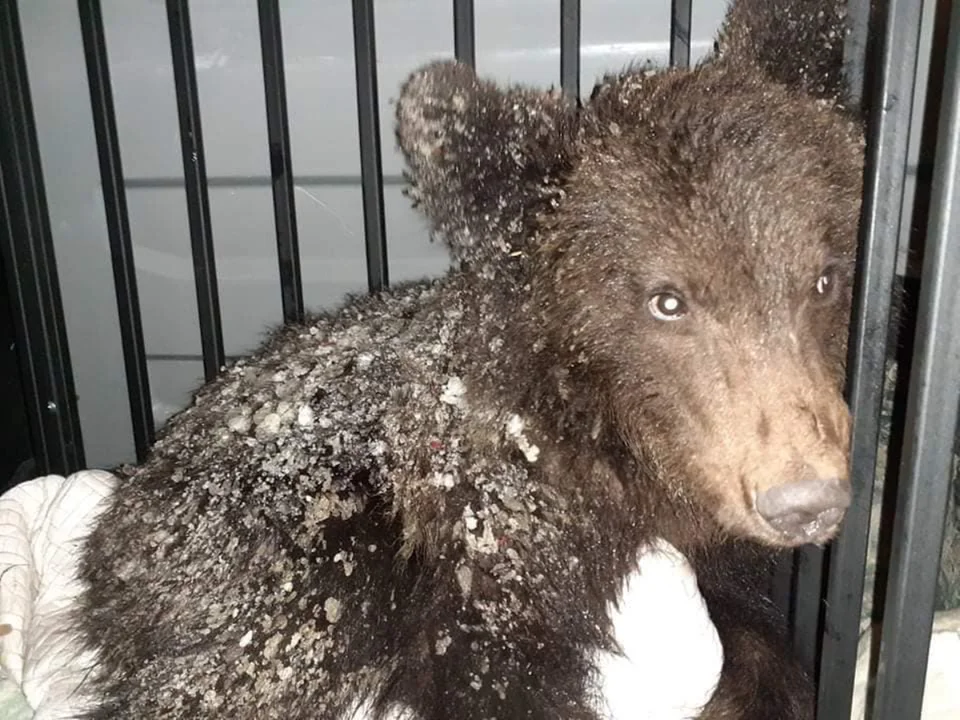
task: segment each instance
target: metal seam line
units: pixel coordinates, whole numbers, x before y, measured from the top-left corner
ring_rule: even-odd
[[[43,181],[39,150],[16,0],[0,0],[0,114],[0,248],[8,284],[34,454],[39,474],[69,474],[85,466],[83,445],[52,237]]]
[[[273,181],[271,176],[259,175],[247,176],[207,176],[207,188],[239,188],[272,186]],[[355,187],[362,187],[362,179],[360,175],[298,175],[296,186]],[[180,177],[129,177],[125,179],[126,189],[167,189],[184,187],[184,180]],[[383,186],[405,186],[407,181],[402,175],[383,175]]]

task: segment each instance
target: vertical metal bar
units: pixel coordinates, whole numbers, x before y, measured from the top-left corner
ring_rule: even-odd
[[[690,64],[691,54],[692,6],[692,0],[671,0],[670,67],[688,68]]]
[[[771,574],[770,583],[770,595],[778,609],[786,616],[790,616],[790,605],[792,594],[792,579],[794,564],[794,552],[784,552],[777,560],[775,567]]]
[[[388,287],[388,273],[383,191],[376,61],[375,22],[373,0],[352,0],[356,82],[361,170],[362,196],[365,234],[368,287],[372,293]]]
[[[474,67],[476,62],[475,51],[474,6],[474,0],[454,0],[453,4],[454,22],[454,46],[455,56],[458,61]]]
[[[960,3],[952,4],[929,217],[929,228],[925,244],[918,311],[914,361],[910,378],[903,459],[901,463],[882,636],[880,646],[874,719],[885,720],[917,718],[921,715],[939,567],[951,481],[960,389],[960,260],[960,128]]]
[[[304,308],[295,205],[295,195],[289,132],[280,11],[276,0],[258,0],[259,23],[271,168],[271,172],[283,316],[286,323],[298,322],[303,318]]]
[[[123,177],[121,155],[117,130],[100,0],[78,0],[78,8],[91,100],[91,106],[97,144],[104,205],[111,256],[135,448],[138,461],[143,461],[154,438],[154,422],[136,276]]]
[[[16,341],[19,348],[22,382],[28,412],[33,449],[40,474],[67,474],[83,467],[85,461],[54,250],[16,0],[0,0],[0,169],[0,255],[9,286]]]
[[[872,0],[847,0],[846,7],[846,19],[848,31],[844,43],[844,77],[846,82],[848,103],[853,107],[861,107],[863,102],[867,47],[869,36],[869,28]]]
[[[197,297],[200,333],[205,379],[209,381],[215,377],[225,363],[214,250],[201,126],[201,119],[190,23],[188,0],[167,0],[166,4],[170,37],[173,72],[176,90],[184,173],[184,177]]]
[[[809,545],[797,549],[794,554],[795,583],[794,588],[794,602],[792,622],[792,645],[799,662],[815,677],[817,671],[821,636],[821,624],[823,617],[823,593],[824,549]]]
[[[827,596],[818,693],[818,720],[848,720],[851,709],[873,488],[878,454],[880,421],[891,303],[902,209],[923,4],[917,0],[889,0],[877,72],[878,88],[875,102],[871,102],[858,262],[848,364],[847,395],[853,414],[851,445],[851,479],[854,493],[840,536],[830,547]]]
[[[579,98],[580,88],[580,49],[581,27],[581,5],[580,0],[561,0],[560,9],[561,18],[560,35],[560,64],[561,86],[564,93],[570,98],[575,99]]]

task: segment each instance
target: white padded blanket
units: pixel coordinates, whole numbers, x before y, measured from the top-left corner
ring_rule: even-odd
[[[74,571],[79,547],[116,481],[112,474],[101,471],[85,471],[66,477],[51,475],[20,484],[0,497],[0,719],[63,720],[74,717],[85,705],[77,690],[93,659],[77,649],[66,615],[80,589]]]

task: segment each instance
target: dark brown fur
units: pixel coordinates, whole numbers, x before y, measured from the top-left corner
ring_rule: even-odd
[[[704,719],[807,720],[812,717],[811,687],[782,644],[782,620],[761,590],[772,547],[796,544],[759,518],[755,494],[814,472],[846,481],[848,417],[841,395],[863,148],[859,127],[832,103],[810,96],[812,75],[770,70],[762,41],[783,3],[737,0],[725,31],[730,50],[695,70],[648,74],[634,69],[605,78],[579,110],[555,93],[497,88],[458,64],[437,62],[415,73],[402,89],[397,111],[398,140],[410,167],[411,194],[451,249],[458,266],[445,280],[398,288],[279,332],[266,346],[199,392],[195,405],[172,421],[148,461],[125,482],[92,536],[82,566],[89,583],[80,620],[102,660],[95,686],[104,699],[97,717],[335,718],[365,694],[378,712],[403,702],[420,718],[597,718],[590,699],[594,651],[615,649],[608,612],[644,544],[662,536],[689,555],[725,650],[724,673]],[[666,290],[684,295],[688,315],[676,322],[657,321],[650,300]],[[808,69],[819,48],[806,46],[790,57]],[[812,540],[827,541],[836,528],[826,526]],[[828,292],[814,292],[826,268]],[[795,8],[836,4],[797,0]]]

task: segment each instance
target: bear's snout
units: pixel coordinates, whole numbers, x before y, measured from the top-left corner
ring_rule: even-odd
[[[687,436],[698,449],[688,460],[700,477],[719,524],[732,533],[777,547],[793,547],[808,543],[825,544],[834,538],[851,502],[849,471],[850,412],[837,385],[816,361],[803,362],[788,355],[759,361],[734,355],[732,360],[721,356],[716,363],[725,362],[730,382],[724,385],[709,384],[712,373],[696,386],[696,398],[710,397],[711,403],[687,412],[684,417],[702,419]]]
[[[759,535],[775,545],[792,546],[809,543],[823,544],[835,536],[851,502],[851,491],[848,468],[850,416],[840,393],[813,382],[821,394],[818,402],[814,402],[810,386],[804,388],[800,382],[792,390],[772,384],[770,394],[757,400],[770,418],[767,435],[758,433],[741,438],[747,453],[743,488],[753,501],[746,511],[754,517],[751,524]],[[796,402],[782,402],[780,413],[774,412],[776,391],[798,398]],[[820,412],[812,413],[809,407],[820,407]]]
[[[816,542],[834,533],[851,501],[849,484],[835,477],[826,478],[810,477],[774,486],[759,493],[756,498],[756,511],[774,530],[795,542]]]

